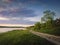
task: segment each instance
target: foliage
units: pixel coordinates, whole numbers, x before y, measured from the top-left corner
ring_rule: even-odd
[[[26,27],[27,30],[33,30],[34,26],[29,26],[31,27]]]
[[[40,30],[41,29],[41,25],[40,22],[37,22],[34,26],[34,30]]]
[[[42,16],[41,18],[41,22],[39,22],[35,23],[34,27],[35,28],[33,29],[38,31],[47,33],[56,35],[60,35],[59,31],[60,33],[60,18],[56,19],[53,18],[56,16],[54,11],[53,13],[51,10],[47,10],[43,12],[44,14],[43,18]]]
[[[53,22],[55,14],[55,13],[49,10],[47,10],[43,12],[44,14],[44,15],[41,19],[41,21],[45,21],[44,23],[46,24],[46,28],[49,29],[47,28],[51,29],[53,26]],[[43,28],[44,28],[44,27],[43,26]],[[43,23],[43,22],[42,22],[42,23]]]
[[[36,22],[33,27],[30,27],[28,28],[33,30],[42,32],[51,34],[55,35],[59,35],[60,37],[60,18],[56,19],[53,18],[56,16],[54,11],[53,13],[51,10],[47,10],[43,12],[44,14],[43,18],[42,16],[41,18],[41,22]]]
[[[56,27],[60,27],[60,18],[58,19],[56,19],[55,22]]]
[[[54,19],[55,13],[49,10],[47,10],[43,12],[44,14],[44,16],[43,16],[45,20],[45,21],[52,20]]]

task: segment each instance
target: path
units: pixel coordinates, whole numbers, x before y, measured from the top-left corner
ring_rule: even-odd
[[[48,41],[52,41],[50,42],[57,44],[55,45],[60,45],[60,36],[56,36],[48,34],[37,32],[30,30],[30,32],[43,38],[47,39]]]

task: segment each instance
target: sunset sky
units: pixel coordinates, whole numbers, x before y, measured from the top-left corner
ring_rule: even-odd
[[[51,9],[49,10],[51,10],[55,12],[56,14],[56,19],[58,17],[59,19],[60,15],[60,0],[0,0],[0,25],[14,25],[12,24],[17,25],[32,25],[36,22],[41,20],[40,19],[43,15],[43,11]]]

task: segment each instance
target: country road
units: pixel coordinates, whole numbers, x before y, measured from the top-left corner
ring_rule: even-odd
[[[46,39],[51,42],[57,44],[55,45],[60,45],[60,36],[56,36],[44,33],[37,32],[30,30],[30,32],[36,35]]]

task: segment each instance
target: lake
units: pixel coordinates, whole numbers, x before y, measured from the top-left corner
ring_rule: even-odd
[[[6,32],[14,30],[20,30],[25,28],[0,28],[0,33]]]

